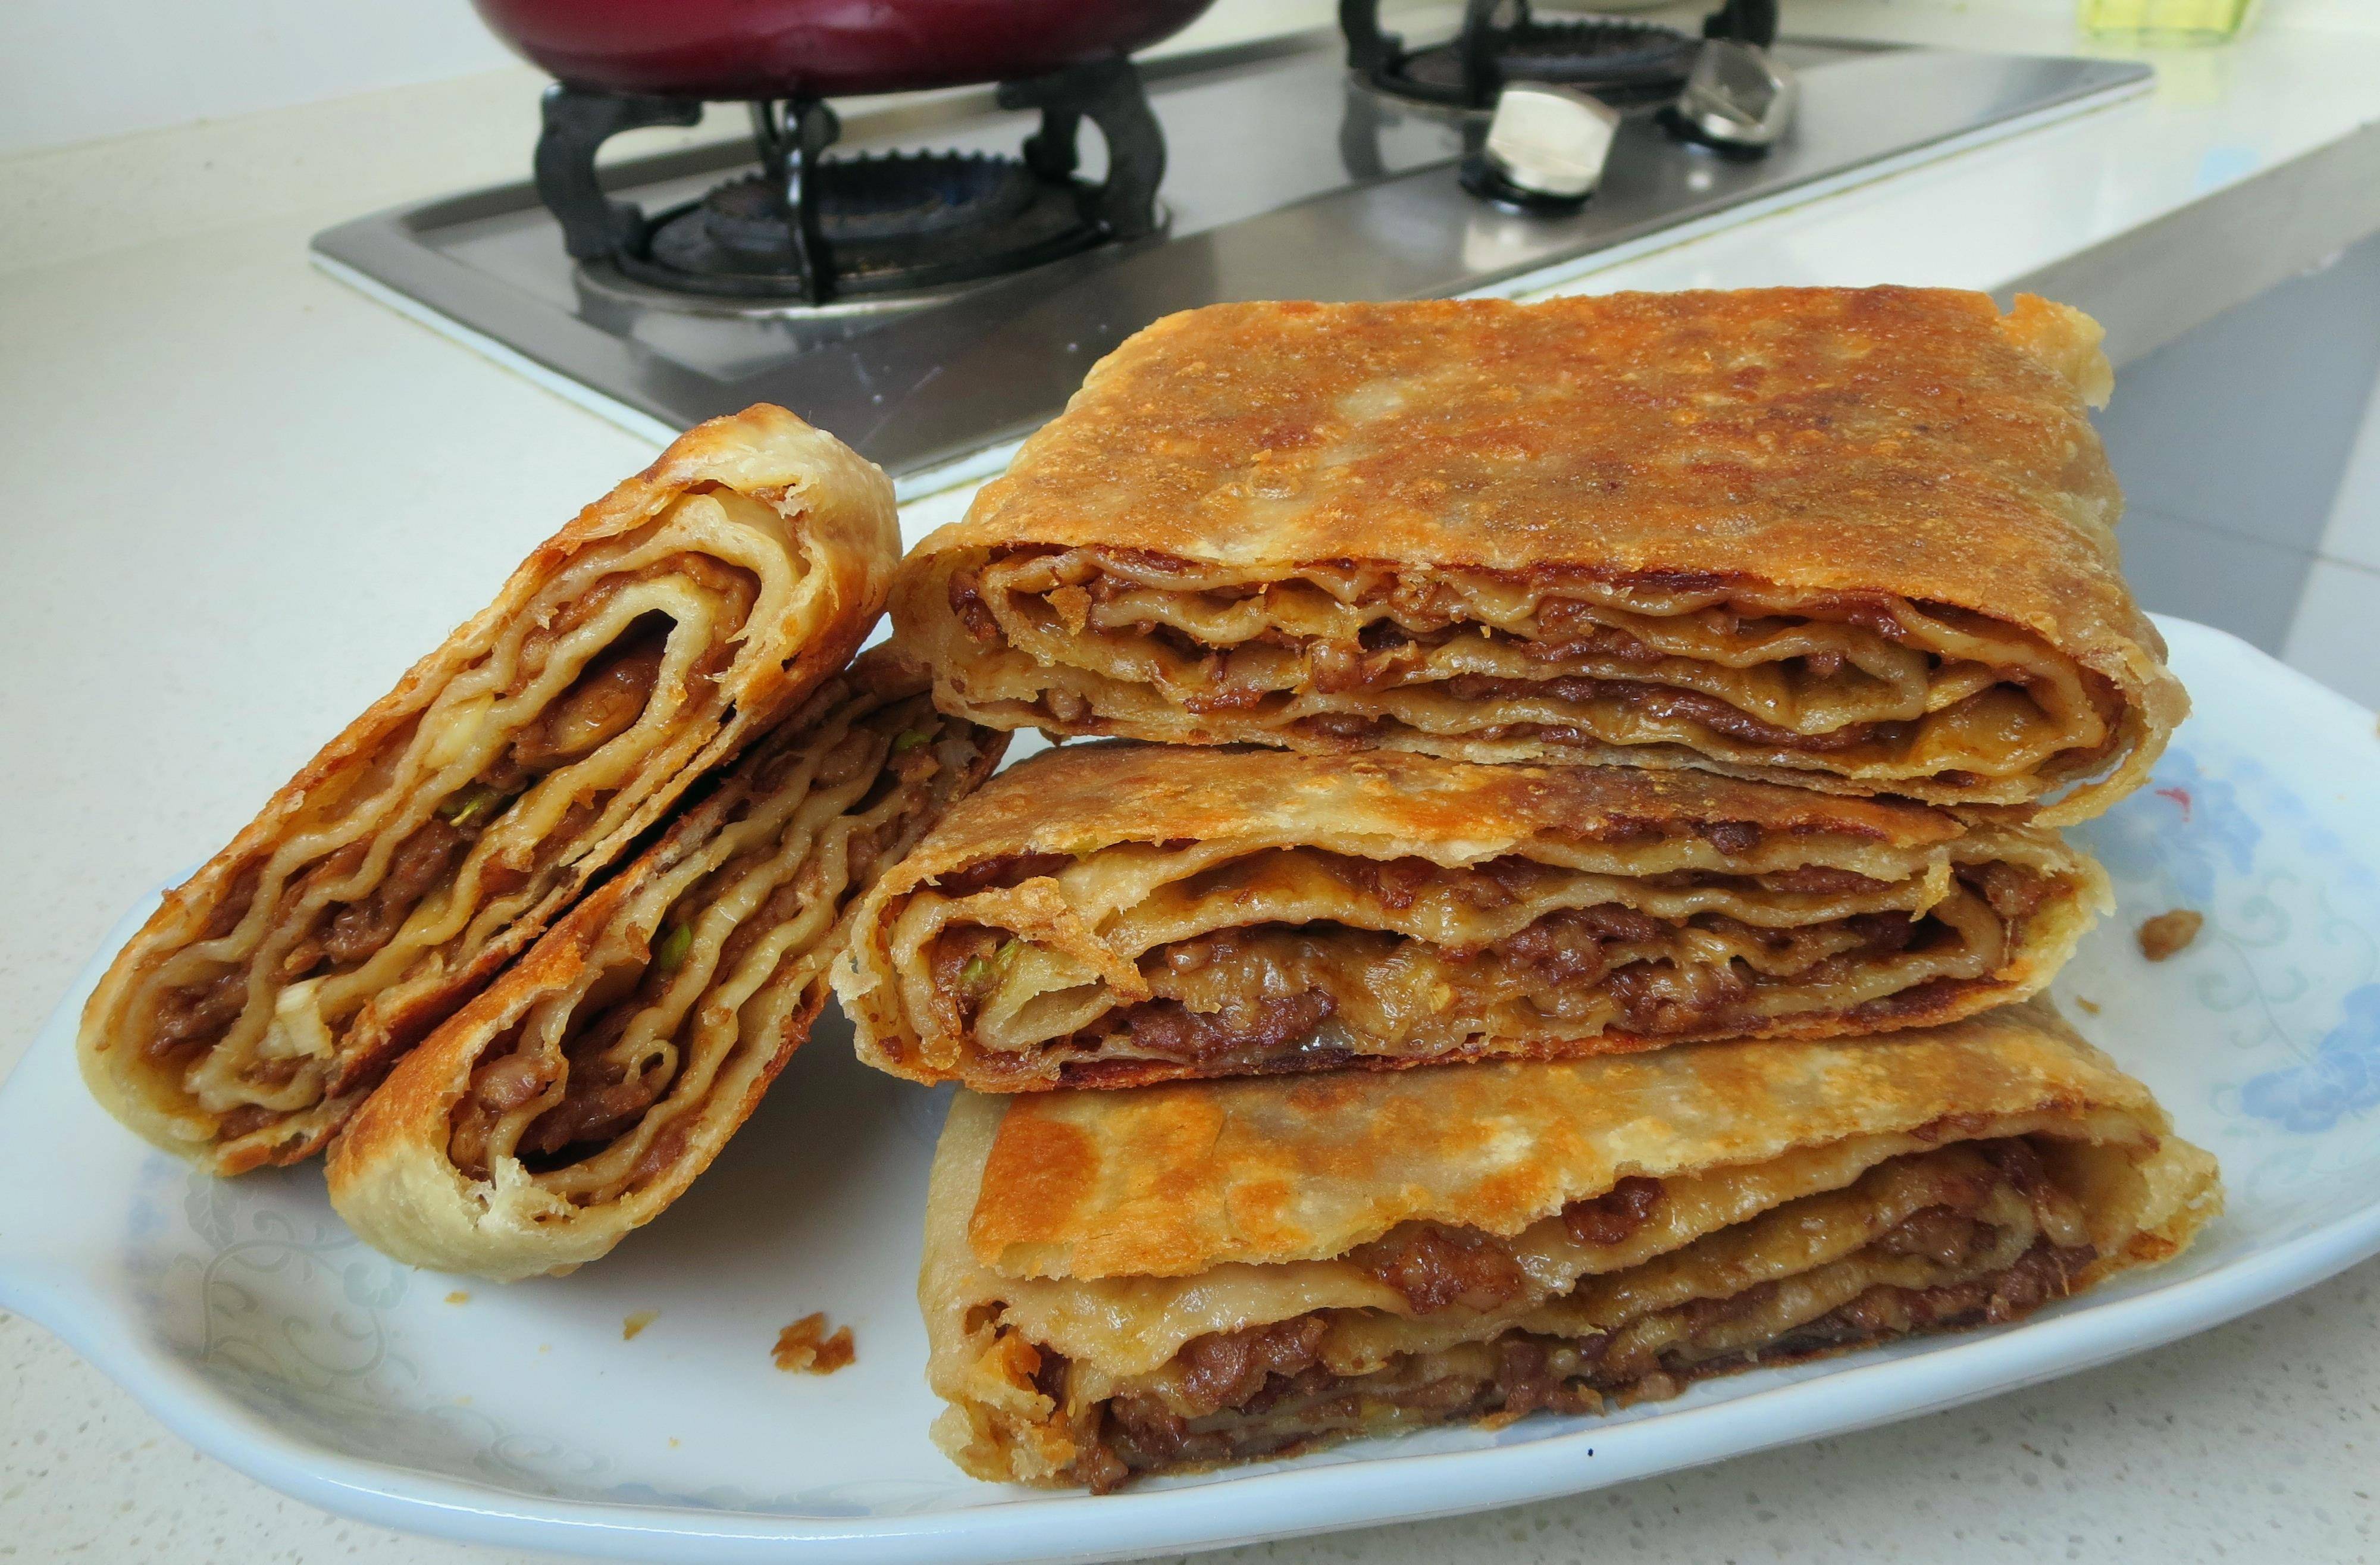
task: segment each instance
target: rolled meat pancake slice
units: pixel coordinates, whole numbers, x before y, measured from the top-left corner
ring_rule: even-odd
[[[1706,1376],[1830,1354],[1906,1335],[2020,1319],[2039,1304],[2177,1253],[2222,1203],[2214,1159],[2173,1135],[2150,1094],[2035,1002],[1895,1038],[1699,1044],[1635,1056],[1005,1098],[958,1096],[932,1171],[921,1285],[934,1390],[949,1403],[933,1438],[978,1478],[1110,1488],[1135,1474],[1181,1472],[1438,1422],[1504,1422],[1537,1409],[1576,1413],[1675,1391]]]
[[[1876,287],[1492,301],[1220,305],[1160,320],[1095,366],[1064,414],[1027,440],[1005,474],[905,561],[892,603],[899,633],[936,667],[941,704],[994,725],[1199,744],[1247,741],[1319,751],[1388,746],[1485,761],[1620,762],[1777,779],[1833,792],[2036,811],[2045,825],[2087,819],[2141,783],[2187,703],[2118,567],[2119,491],[2085,412],[2111,382],[2094,321],[2029,296],[2004,318],[1983,294]]]
[[[879,650],[822,687],[662,838],[577,906],[498,981],[407,1055],[334,1142],[328,1166],[332,1204],[364,1240],[404,1262],[507,1280],[571,1268],[601,1256],[679,1196],[743,1123],[812,1025],[827,995],[825,974],[851,903],[998,762],[1006,736],[934,711],[922,668]]]
[[[118,956],[86,1007],[79,1044],[85,1080],[110,1112],[150,1139],[227,1174],[319,1150],[398,1056],[481,988],[702,775],[789,710],[848,659],[878,617],[899,550],[892,487],[879,468],[783,409],[763,405],[698,427],[530,554],[487,609],[459,628],[317,755],[220,854],[173,892]]]
[[[1001,1092],[1319,1069],[1621,1051],[1703,1037],[1833,1036],[1945,1021],[2030,994],[2046,983],[2108,896],[2099,867],[2049,832],[1896,801],[1853,800],[1703,773],[1600,767],[1483,766],[1395,751],[1330,758],[1253,748],[1203,750],[1118,743],[1067,746],[1028,758],[964,804],[864,901],[834,980],[868,1062],[897,1074]]]

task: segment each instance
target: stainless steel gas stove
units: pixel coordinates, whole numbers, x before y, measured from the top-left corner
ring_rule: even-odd
[[[1614,24],[1585,32],[1528,22],[1490,49],[1469,38],[1409,48],[1350,0],[1346,30],[1093,71],[1078,82],[964,90],[914,102],[755,106],[756,138],[596,169],[595,148],[624,125],[687,122],[700,105],[550,93],[536,180],[382,212],[323,232],[313,244],[324,266],[469,343],[547,376],[596,409],[650,432],[768,399],[794,408],[901,476],[944,471],[1038,425],[1059,408],[1092,361],[1154,317],[1212,301],[1272,297],[1384,298],[1535,291],[1653,234],[1801,196],[2030,120],[2062,115],[2147,87],[2146,67],[2113,62],[1803,42],[1725,46],[1755,62],[1755,102],[1688,115],[1722,45]]]

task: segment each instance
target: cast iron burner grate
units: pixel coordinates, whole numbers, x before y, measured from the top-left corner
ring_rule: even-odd
[[[1037,264],[1099,243],[1107,236],[1085,217],[1074,181],[1038,181],[1021,160],[990,154],[924,153],[824,161],[808,194],[818,209],[817,234],[832,258],[833,293],[842,296],[936,286]],[[795,289],[808,272],[787,200],[776,180],[762,173],[727,182],[698,201],[665,212],[653,222],[643,249],[613,256],[627,275],[662,286],[735,296],[763,297]]]
[[[1602,17],[1542,21],[1533,15],[1527,0],[1468,0],[1462,31],[1446,42],[1407,51],[1400,36],[1380,30],[1378,0],[1342,0],[1341,18],[1352,67],[1380,91],[1417,101],[1467,108],[1488,108],[1510,79],[1552,82],[1572,86],[1622,109],[1667,103],[1677,95],[1693,66],[1699,43],[1686,33],[1659,24]]]
[[[1016,155],[929,152],[835,158],[824,155],[841,129],[831,108],[815,100],[750,104],[762,169],[723,183],[699,199],[651,214],[603,193],[593,167],[596,152],[612,134],[641,126],[696,123],[704,107],[699,101],[630,97],[557,87],[548,91],[536,164],[539,197],[562,223],[568,253],[582,262],[607,261],[636,281],[687,296],[821,303],[835,299],[929,289],[1028,268],[1110,241],[1145,237],[1160,226],[1155,194],[1165,164],[1162,138],[1130,62],[1118,56],[998,90],[1002,108],[1041,110],[1041,126]],[[1107,144],[1109,174],[1097,185],[1078,176],[1077,134],[1085,117],[1099,127]]]

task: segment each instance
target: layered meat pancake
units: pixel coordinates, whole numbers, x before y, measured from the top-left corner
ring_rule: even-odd
[[[678,1197],[740,1127],[812,1025],[827,997],[826,969],[856,898],[998,762],[1006,736],[934,711],[922,669],[880,649],[820,688],[795,715],[761,741],[663,837],[575,908],[497,982],[406,1057],[335,1141],[328,1167],[332,1203],[359,1236],[405,1262],[506,1280],[570,1269],[601,1256]]]
[[[959,521],[929,537],[905,565],[892,602],[898,629],[936,668],[942,704],[992,725],[1197,744],[1251,742],[1323,752],[1382,746],[1483,761],[1614,762],[1779,779],[1826,791],[2007,807],[2055,825],[2091,817],[2140,782],[2187,704],[2117,566],[2118,490],[2086,413],[2111,381],[2087,316],[2026,297],[2005,317],[1981,294],[1879,287],[1609,296],[1544,303],[1223,304],[1163,319],[1118,347]]]
[[[401,1054],[479,990],[703,775],[781,718],[848,660],[879,614],[899,550],[892,487],[880,470],[784,410],[764,406],[698,427],[535,551],[494,599],[320,752],[238,835],[164,904],[118,956],[86,1008],[79,1046],[85,1078],[108,1110],[148,1138],[228,1173],[318,1151]]]
[[[2044,986],[2107,898],[2103,874],[2052,832],[1895,801],[1852,800],[1699,772],[1466,763],[1398,751],[1332,757],[1247,747],[1201,750],[1120,742],[1063,746],[1021,762],[961,806],[863,901],[834,980],[866,1060],[897,1074],[995,1092],[1512,1057],[1570,1057],[1715,1037],[1845,1036],[1948,1020],[2027,995]]]
[[[1330,1441],[1448,1422],[1501,1423],[1530,1413],[1588,1413],[1734,1371],[1813,1358],[1908,1336],[1998,1324],[2178,1251],[2222,1202],[2213,1158],[2175,1137],[2150,1094],[2043,1011],[2028,1004],[1898,1038],[1691,1045],[1634,1056],[997,1098],[959,1095],[932,1173],[921,1285],[941,1449],[976,1477],[1109,1489],[1133,1477],[1291,1453]]]

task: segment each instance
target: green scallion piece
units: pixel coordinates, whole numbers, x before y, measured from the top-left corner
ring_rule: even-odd
[[[437,810],[439,818],[455,826],[462,826],[483,815],[492,816],[509,804],[510,799],[491,786],[475,783],[466,787],[445,801]]]
[[[928,735],[925,731],[918,729],[910,729],[903,732],[893,740],[890,754],[898,756],[921,746],[928,742]]]
[[[655,967],[664,974],[673,973],[683,964],[690,949],[693,934],[690,925],[680,923],[668,928],[653,949],[652,962]]]

